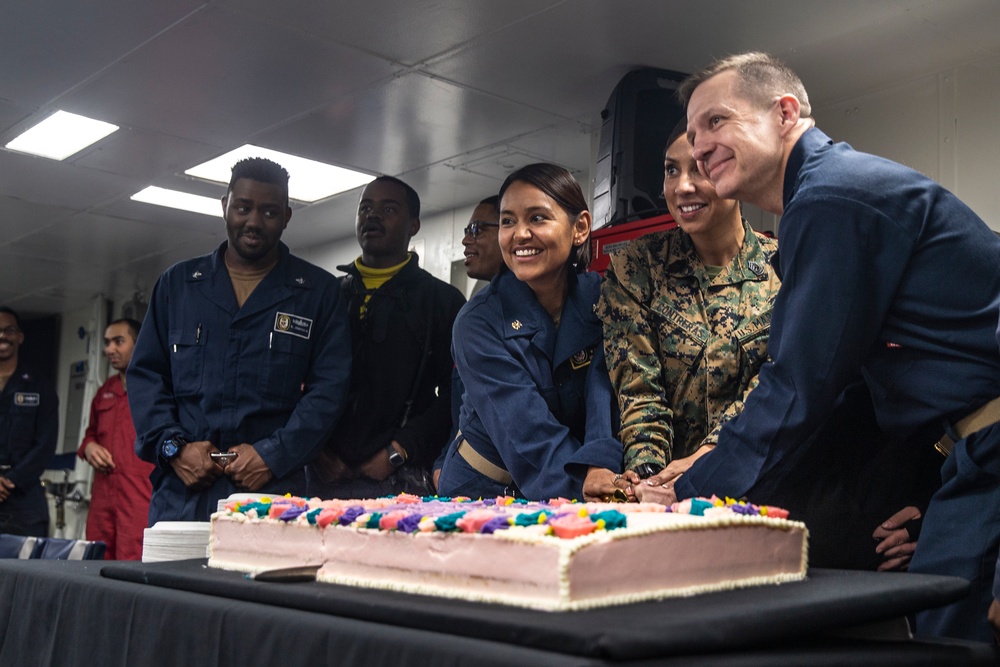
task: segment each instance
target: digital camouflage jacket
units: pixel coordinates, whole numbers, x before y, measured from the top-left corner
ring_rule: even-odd
[[[636,239],[611,257],[597,310],[604,327],[604,343],[610,376],[617,393],[621,412],[620,439],[625,446],[624,467],[628,470],[648,461],[663,466],[673,460],[688,456],[705,444],[716,444],[722,424],[741,412],[744,397],[756,384],[757,371],[766,359],[772,305],[781,283],[769,263],[778,246],[775,240],[754,232],[744,220],[745,239],[739,254],[712,279],[697,255],[689,236],[678,228]]]

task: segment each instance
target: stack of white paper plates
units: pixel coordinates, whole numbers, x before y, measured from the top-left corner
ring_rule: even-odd
[[[161,521],[144,531],[142,562],[153,562],[199,558],[206,558],[210,535],[210,524],[206,522],[179,522]]]

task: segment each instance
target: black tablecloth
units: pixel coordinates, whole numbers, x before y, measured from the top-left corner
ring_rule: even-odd
[[[804,582],[577,612],[551,613],[315,583],[277,584],[246,580],[241,574],[206,569],[203,560],[153,564],[44,561],[0,561],[0,664],[93,665],[181,664],[258,665],[331,664],[386,665],[612,665],[681,664],[836,664],[864,660],[896,664],[990,664],[996,657],[989,646],[970,643],[860,641],[830,635],[832,630],[894,617],[949,601],[964,594],[964,580],[918,575],[813,570]]]

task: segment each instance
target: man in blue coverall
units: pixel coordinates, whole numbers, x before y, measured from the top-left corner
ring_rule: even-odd
[[[136,453],[155,465],[149,520],[208,520],[219,500],[235,492],[305,493],[304,468],[320,451],[343,409],[350,375],[350,335],[344,301],[333,275],[290,254],[280,238],[293,212],[288,204],[288,172],[269,160],[254,158],[236,163],[222,206],[228,238],[214,253],[175,264],[159,277],[127,373],[130,407],[136,427]]]
[[[670,503],[674,498],[713,494],[740,497],[793,461],[798,446],[825,421],[848,381],[860,373],[871,392],[878,421],[884,432],[903,438],[933,431],[943,453],[942,488],[931,498],[910,571],[962,576],[972,583],[971,594],[960,603],[918,614],[916,633],[989,641],[993,637],[986,620],[1000,536],[1000,361],[995,334],[1000,297],[1000,239],[976,214],[940,185],[907,167],[834,143],[814,126],[807,95],[797,75],[767,54],[749,53],[719,61],[691,77],[680,90],[687,104],[688,132],[699,167],[712,181],[721,196],[746,201],[782,216],[776,265],[783,282],[773,313],[768,362],[761,368],[759,386],[748,396],[743,413],[724,427],[716,450],[699,460],[673,486],[659,487],[654,477],[636,489],[638,496]]]
[[[25,339],[20,319],[14,310],[2,305],[0,309],[0,533],[45,537],[48,533],[49,523],[48,503],[39,478],[55,452],[58,433],[58,402],[56,393],[49,382],[19,361],[19,350]]]

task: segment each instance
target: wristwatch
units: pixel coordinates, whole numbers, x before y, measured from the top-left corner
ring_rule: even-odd
[[[635,467],[634,469],[641,479],[645,479],[653,476],[664,470],[663,466],[653,463],[647,462]]]
[[[173,459],[179,455],[181,449],[188,444],[188,440],[180,436],[174,436],[164,441],[161,447],[161,456],[168,461]]]
[[[388,454],[389,460],[393,467],[397,469],[405,463],[406,458],[390,443],[385,448]]]

